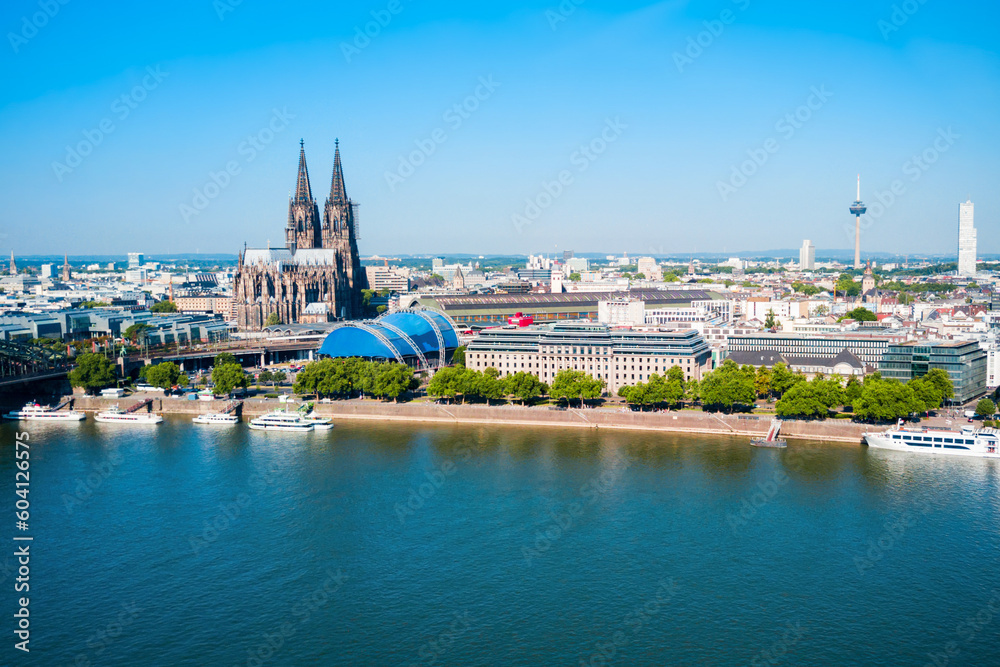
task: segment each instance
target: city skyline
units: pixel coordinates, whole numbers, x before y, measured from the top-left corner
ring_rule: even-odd
[[[27,38],[18,29],[37,5],[17,2],[1,15],[16,38],[1,66],[8,81],[0,114],[10,152],[4,167],[3,247],[18,254],[120,253],[135,249],[134,236],[156,240],[145,251],[235,253],[244,241],[277,245],[300,138],[318,154],[330,153],[337,136],[351,158],[352,194],[361,205],[362,255],[413,253],[529,254],[573,240],[576,248],[650,254],[758,251],[783,247],[785,238],[811,238],[818,249],[852,246],[854,221],[843,211],[845,193],[860,170],[865,176],[862,251],[929,254],[954,245],[954,205],[970,196],[980,205],[979,253],[1000,253],[993,177],[1000,134],[990,116],[1000,89],[996,37],[987,29],[1000,10],[976,8],[981,20],[969,23],[956,8],[922,4],[913,15],[894,16],[893,2],[810,9],[782,2],[766,8],[743,0],[726,3],[520,3],[511,8],[455,8],[436,3],[334,9],[309,5],[310,24],[253,5],[183,3],[168,15],[134,7],[114,16],[95,16],[68,4]],[[91,52],[82,44],[114,31],[125,43]],[[180,22],[194,35],[183,43],[170,39]],[[37,224],[54,233],[32,233]]]

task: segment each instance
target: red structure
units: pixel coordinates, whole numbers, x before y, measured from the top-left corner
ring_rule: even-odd
[[[532,316],[525,316],[522,312],[518,312],[513,316],[508,318],[508,324],[520,327],[526,327],[532,325],[534,321]]]

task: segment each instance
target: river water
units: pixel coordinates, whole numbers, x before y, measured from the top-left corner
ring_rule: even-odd
[[[742,439],[622,431],[342,422],[331,432],[276,434],[229,427],[193,426],[187,417],[171,417],[161,426],[11,424],[0,425],[0,476],[7,509],[0,569],[4,626],[3,664],[48,665],[734,665],[1000,665],[1000,462],[877,451],[854,445],[792,442],[786,451],[753,449]],[[13,535],[30,535],[30,654],[14,649],[17,567]],[[14,441],[17,430],[31,433],[29,531],[15,530]]]

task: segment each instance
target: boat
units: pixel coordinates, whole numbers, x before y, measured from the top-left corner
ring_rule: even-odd
[[[103,423],[120,423],[143,424],[158,424],[163,422],[163,417],[154,413],[140,413],[136,411],[130,411],[122,410],[117,404],[104,411],[98,412],[95,417],[95,421]]]
[[[289,413],[282,410],[277,410],[252,420],[249,423],[249,427],[254,430],[265,430],[299,432],[308,432],[314,430],[314,423],[303,418],[303,416],[297,413]]]
[[[326,418],[319,415],[313,411],[310,411],[309,413],[302,416],[302,420],[312,423],[316,430],[329,430],[335,427],[330,418]]]
[[[6,419],[18,420],[59,421],[81,421],[85,419],[86,415],[82,412],[72,410],[62,411],[58,408],[52,408],[47,406],[43,406],[35,402],[28,402],[21,410],[8,412],[3,415]]]
[[[773,418],[767,434],[764,438],[751,438],[750,445],[759,447],[780,448],[787,448],[787,440],[777,438],[780,431],[782,421]]]
[[[903,428],[904,421],[900,420],[895,427],[876,433],[865,433],[863,437],[869,447],[947,456],[969,456],[987,458],[1000,458],[1000,430],[993,428],[974,429],[968,426],[957,431],[953,430],[923,428],[907,429]]]
[[[192,419],[192,422],[196,424],[221,425],[231,425],[239,423],[239,417],[225,413],[204,413]]]

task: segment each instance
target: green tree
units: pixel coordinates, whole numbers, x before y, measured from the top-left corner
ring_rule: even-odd
[[[863,384],[856,378],[858,377],[852,375],[848,380],[845,387],[844,396],[844,405],[853,407],[854,403],[861,395],[863,391]]]
[[[514,399],[518,400],[523,404],[548,392],[548,387],[536,376],[527,372],[521,371],[504,377],[503,380],[503,394]]]
[[[706,375],[700,384],[700,396],[703,405],[713,409],[730,410],[736,405],[752,405],[755,395],[754,382],[734,361],[726,359],[723,364]]]
[[[160,301],[154,304],[150,309],[151,312],[161,314],[178,312],[178,306],[172,301],[166,300],[164,301]]]
[[[847,273],[841,273],[835,285],[836,292],[841,295],[852,296],[858,296],[860,293],[861,287],[860,283],[854,281],[853,277]]]
[[[465,367],[467,347],[463,345],[458,347],[454,350],[452,360],[452,364]]]
[[[124,329],[123,337],[131,341],[133,344],[140,345],[145,341],[148,336],[148,333],[153,327],[143,322],[137,322]]]
[[[872,322],[878,319],[875,313],[863,307],[856,307],[837,320],[842,321],[846,319],[852,319],[861,322]]]
[[[784,362],[778,362],[772,369],[771,387],[773,392],[780,397],[795,384],[804,380],[803,375],[792,372]]]
[[[763,365],[757,368],[756,375],[754,381],[754,387],[757,397],[766,399],[770,398],[771,390],[772,374],[770,369]]]
[[[775,405],[777,415],[787,417],[791,416],[812,417],[827,416],[828,407],[821,398],[816,386],[808,382],[800,382],[791,387]]]
[[[481,372],[472,371],[475,375],[475,385],[474,394],[488,401],[499,399],[504,396],[504,383],[499,377],[499,370],[493,367],[488,367]]]
[[[227,352],[223,352],[215,356],[213,362],[213,366],[219,366],[229,364],[238,364],[236,357],[232,354]]]
[[[923,406],[916,398],[911,387],[901,384],[895,380],[884,380],[870,376],[866,380],[861,396],[854,403],[854,412],[857,417],[877,421],[889,421],[904,417],[914,412],[919,412]]]
[[[679,276],[673,271],[668,271],[663,273],[663,281],[672,283],[673,282],[679,282],[680,280]]]
[[[276,370],[271,373],[272,389],[276,384],[280,384],[286,380],[287,376],[285,372],[280,370]]]
[[[212,380],[214,384],[216,394],[223,395],[227,395],[238,387],[245,388],[249,385],[248,379],[241,366],[237,363],[226,363],[214,367],[212,373]]]
[[[926,412],[940,408],[943,399],[943,395],[940,389],[932,380],[928,380],[926,376],[911,379],[907,384],[913,391],[915,400],[919,403],[921,407],[919,411]]]
[[[270,370],[264,369],[257,376],[257,383],[272,383],[272,374]]]
[[[995,403],[990,398],[984,398],[979,401],[975,410],[975,414],[980,417],[991,417],[996,413],[997,407]]]
[[[577,272],[572,272],[569,276],[569,280],[573,282],[580,282],[582,279],[581,274]]]
[[[600,397],[606,384],[606,380],[593,378],[585,372],[571,369],[562,369],[555,375],[550,391],[550,396],[556,399],[570,401],[574,399],[580,400],[582,406],[584,400],[594,399]]]
[[[115,365],[101,354],[84,353],[77,356],[75,360],[76,367],[69,374],[69,379],[72,386],[85,388],[88,392],[92,393],[116,383]]]
[[[379,397],[390,398],[396,402],[403,393],[409,389],[410,382],[413,377],[413,370],[405,364],[399,363],[375,363],[371,369],[373,380],[371,393]]]
[[[948,373],[943,369],[939,368],[935,368],[928,371],[924,376],[925,379],[933,383],[941,394],[942,399],[954,397],[954,388],[953,383]]]
[[[265,322],[265,326],[274,326],[280,324],[281,322],[279,315],[275,312],[271,312],[273,313],[269,314]]]
[[[463,375],[467,369],[459,366],[449,366],[438,370],[432,377],[428,385],[427,393],[432,396],[442,397],[452,399],[459,395],[464,387],[460,386],[461,375]]]
[[[148,367],[146,374],[146,381],[153,386],[166,390],[177,384],[180,376],[180,371],[177,365],[172,362],[164,362]]]
[[[767,329],[774,329],[778,327],[779,323],[773,311],[769,309],[766,316],[764,326]]]

